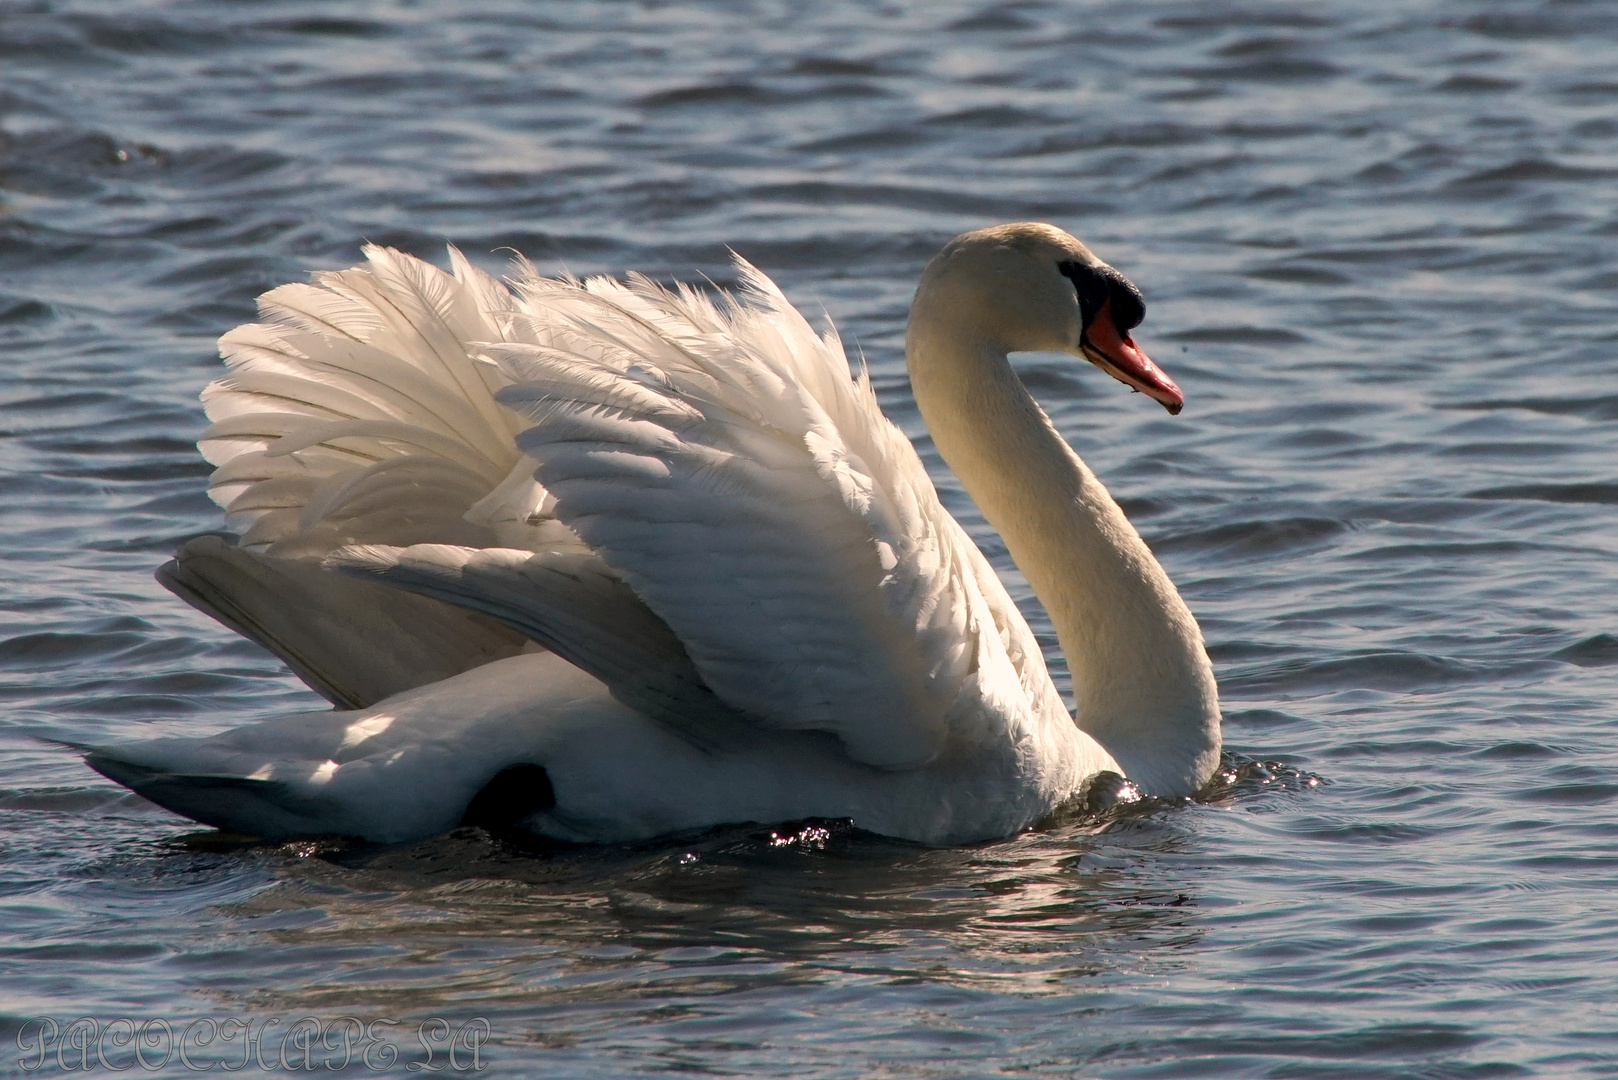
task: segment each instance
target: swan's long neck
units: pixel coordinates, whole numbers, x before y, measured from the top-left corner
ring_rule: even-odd
[[[1011,555],[1049,613],[1072,671],[1079,726],[1096,738],[1143,789],[1159,795],[1189,794],[1212,773],[1220,751],[1217,692],[1198,626],[1174,586],[1111,495],[1060,435],[1010,366],[1004,346],[973,334],[958,315],[926,306],[919,296],[907,339],[907,359],[915,397],[941,455],[1006,542]]]

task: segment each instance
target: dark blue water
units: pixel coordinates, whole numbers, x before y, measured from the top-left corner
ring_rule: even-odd
[[[39,1017],[187,1021],[401,1020],[398,1061],[349,1064],[409,1076],[424,1018],[489,1025],[478,1064],[508,1076],[1560,1077],[1618,1075],[1618,70],[1618,9],[1602,2],[1072,3],[817,4],[0,2],[0,1077],[30,1073]],[[202,733],[318,702],[277,663],[164,593],[149,575],[183,537],[221,527],[193,441],[204,423],[195,395],[219,370],[212,342],[274,284],[354,262],[365,239],[441,260],[446,240],[498,273],[514,247],[546,268],[728,279],[727,244],[767,270],[812,316],[826,310],[871,363],[889,412],[917,437],[949,499],[1001,567],[1007,563],[926,444],[902,376],[901,331],[916,273],[945,238],[970,227],[1033,217],[1069,227],[1143,287],[1149,314],[1137,337],[1188,393],[1179,418],[1064,360],[1029,356],[1022,371],[1066,435],[1120,497],[1202,620],[1222,685],[1232,780],[1201,805],[1137,810],[964,850],[922,850],[843,830],[781,837],[750,827],[630,850],[516,852],[472,831],[405,848],[248,844],[207,832],[125,794],[52,743]]]

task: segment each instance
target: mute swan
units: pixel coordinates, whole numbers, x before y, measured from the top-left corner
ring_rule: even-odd
[[[1033,635],[984,557],[943,507],[911,444],[880,412],[866,374],[854,379],[834,331],[818,337],[768,278],[738,258],[743,300],[662,288],[645,279],[545,279],[528,267],[508,290],[451,250],[452,275],[387,248],[367,247],[367,265],[272,290],[259,301],[265,322],[237,327],[220,341],[229,372],[202,394],[212,424],[198,444],[216,468],[209,488],[241,538],[192,540],[158,575],[174,592],[277,654],[340,710],[287,716],[206,738],[166,738],[91,751],[89,765],[166,807],[210,825],[276,839],[329,833],[400,842],[472,822],[583,842],[620,842],[730,822],[842,817],[878,833],[939,845],[1003,837],[1033,824],[1109,771],[1158,796],[1190,795],[1211,777],[1221,748],[1216,687],[1195,619],[1116,502],[1056,431],[1007,362],[1009,351],[1062,351],[1084,358],[1178,413],[1182,394],[1128,336],[1145,312],[1137,289],[1063,230],[1026,222],[965,233],[926,265],[911,309],[905,353],[916,400],[936,443],[1047,608],[1073,672],[1077,719],[1062,704]]]

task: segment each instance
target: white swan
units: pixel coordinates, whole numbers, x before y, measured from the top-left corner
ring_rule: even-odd
[[[239,545],[195,540],[158,574],[176,593],[270,648],[344,711],[297,714],[202,739],[168,738],[92,751],[91,766],[169,808],[210,825],[275,838],[330,833],[401,842],[470,822],[589,842],[626,841],[721,823],[845,816],[874,832],[940,845],[1005,836],[1037,822],[1104,772],[1120,773],[1151,795],[1186,796],[1210,779],[1221,749],[1216,687],[1195,619],[1120,508],[1054,428],[1007,362],[1013,350],[1063,351],[1085,358],[1178,413],[1182,395],[1128,337],[1144,312],[1137,290],[1065,231],[1031,222],[967,232],[926,266],[911,311],[906,352],[915,397],[940,451],[997,530],[1050,614],[1073,672],[1078,720],[1061,704],[1033,635],[981,553],[943,508],[910,442],[882,416],[866,376],[853,379],[835,334],[818,337],[766,276],[738,260],[745,304],[644,281],[545,279],[528,268],[510,291],[451,252],[453,277],[398,252],[368,247],[368,265],[273,290],[260,300],[265,323],[238,327],[220,341],[230,371],[202,395],[212,423],[199,445],[216,468],[210,490],[242,533]]]

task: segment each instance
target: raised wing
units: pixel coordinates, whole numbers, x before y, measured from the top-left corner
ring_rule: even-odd
[[[263,297],[264,322],[239,328],[221,341],[231,372],[204,394],[213,424],[201,444],[217,468],[211,490],[254,551],[317,560],[346,545],[442,545],[582,556],[606,572],[600,596],[573,595],[493,551],[449,570],[418,553],[372,571],[395,583],[489,613],[552,645],[573,634],[572,658],[650,714],[722,726],[735,714],[769,726],[834,733],[857,760],[892,769],[924,764],[973,723],[1002,723],[1020,709],[1045,710],[1055,699],[1032,636],[977,549],[942,508],[908,440],[881,416],[867,379],[852,379],[838,339],[817,336],[766,277],[742,263],[746,305],[648,283],[525,277],[515,295],[452,253],[453,277],[399,252],[367,248],[368,265],[275,290]],[[672,635],[685,657],[634,666],[609,657],[612,637],[637,657],[635,603]],[[558,602],[577,623],[556,620]]]
[[[867,378],[853,379],[836,336],[818,337],[765,276],[739,260],[747,303],[720,307],[688,288],[670,292],[644,279],[573,281],[530,276],[518,283],[522,306],[487,352],[511,383],[497,398],[530,418],[516,442],[534,461],[557,518],[600,554],[678,637],[703,680],[724,702],[772,726],[835,732],[855,759],[886,768],[915,767],[937,756],[949,734],[952,712],[981,659],[983,630],[1005,658],[999,623],[1028,634],[1014,610],[999,611],[980,591],[981,556],[944,510],[908,440],[881,415]]]

